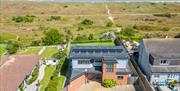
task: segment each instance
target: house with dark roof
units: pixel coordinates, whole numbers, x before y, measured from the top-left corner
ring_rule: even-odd
[[[176,81],[180,81],[180,39],[145,39],[140,43],[139,50],[139,56],[138,63],[140,67],[149,80],[151,84],[166,84],[171,81],[178,80]]]
[[[83,84],[86,83],[87,79],[97,79],[100,81],[102,81],[106,79],[113,79],[119,84],[127,84],[128,80],[128,76],[129,78],[131,75],[131,71],[128,64],[129,58],[128,54],[124,47],[122,46],[75,46],[71,48],[71,49],[69,57],[70,63],[70,68],[67,81],[68,80],[70,85],[68,87],[68,91],[75,91],[75,89],[79,87]]]

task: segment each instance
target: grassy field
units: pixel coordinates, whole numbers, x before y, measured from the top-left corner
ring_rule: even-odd
[[[4,52],[5,54],[6,51],[6,44],[0,44],[0,60]]]
[[[47,47],[43,53],[42,53],[41,57],[44,59],[48,59],[52,58],[53,55],[58,52],[58,49],[54,47]]]
[[[21,54],[19,55],[25,54],[29,55],[38,54],[39,50],[40,52],[41,47],[37,47],[33,48],[28,48],[24,50],[17,50],[19,51],[15,54]]]
[[[50,66],[46,66],[45,70],[45,74],[43,78],[40,82],[40,90],[38,91],[45,91],[46,86],[47,86],[51,76],[52,76],[53,73],[55,69],[55,66],[49,65]]]
[[[30,45],[33,40],[40,40],[44,35],[43,33],[50,28],[54,28],[58,29],[61,34],[66,35],[70,35],[74,39],[80,35],[86,35],[93,34],[98,39],[101,34],[105,32],[113,31],[117,31],[117,30],[127,26],[133,26],[135,25],[142,28],[136,30],[138,34],[145,36],[148,34],[158,38],[160,37],[162,38],[166,36],[173,37],[180,33],[180,14],[179,16],[180,10],[180,5],[177,3],[120,3],[105,3],[107,4],[101,3],[58,3],[42,2],[44,3],[24,2],[20,3],[14,2],[2,2],[0,9],[0,13],[2,17],[0,20],[3,26],[0,27],[0,38],[5,41],[10,40],[18,40],[26,45]],[[17,23],[13,21],[12,22],[12,18],[16,16],[24,16],[27,15],[32,15],[36,16],[32,23],[23,23],[25,22]],[[109,21],[107,11],[104,5],[107,5],[110,10],[110,12],[114,18],[114,26],[110,27],[106,27],[106,23]],[[154,13],[175,13],[179,15],[170,18],[166,17],[161,17],[153,16]],[[85,19],[91,19],[95,24],[88,26],[79,25]],[[62,18],[59,20],[47,21],[52,16],[59,16]],[[160,29],[164,27],[169,27],[170,30],[165,32]],[[84,27],[84,30],[78,31],[78,26]],[[69,30],[70,34],[67,33]],[[153,28],[153,31],[150,30]],[[157,35],[161,34],[162,36]],[[51,9],[48,8],[51,7]]]

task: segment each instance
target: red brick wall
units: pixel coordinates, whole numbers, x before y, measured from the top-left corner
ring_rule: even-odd
[[[102,71],[102,81],[105,79],[112,79],[116,80],[117,83],[121,85],[122,84],[127,84],[128,76],[127,74],[121,75],[116,75],[116,64],[114,64],[114,71],[112,72],[106,72],[106,66],[108,65],[104,64],[102,66],[103,71],[102,69],[103,73]],[[123,79],[122,80],[118,80],[117,77],[118,76],[123,76]]]
[[[86,75],[83,75],[79,77],[71,82],[70,83],[68,86],[68,91],[76,91],[78,87],[79,88],[81,85],[86,84],[84,83],[88,80],[86,79],[91,79],[95,77],[95,74],[87,74],[89,75],[84,76]]]
[[[108,65],[104,64],[102,66],[103,71],[102,69],[103,73],[102,71],[102,81],[105,79],[116,79],[116,64],[114,64],[114,67],[113,72],[106,72],[106,66]]]
[[[117,83],[121,85],[123,84],[127,84],[128,76],[129,75],[116,75],[119,76],[123,76],[123,79],[121,80],[116,79]]]

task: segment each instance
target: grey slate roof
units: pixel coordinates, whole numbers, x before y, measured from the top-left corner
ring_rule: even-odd
[[[143,40],[144,42],[145,47],[147,52],[151,54],[154,58],[167,58],[180,59],[180,39],[176,38],[177,39],[145,39]]]
[[[91,58],[101,57],[101,58],[105,57],[109,57],[122,58],[128,58],[128,55],[124,47],[120,46],[75,46],[71,48],[71,52],[69,57],[72,58],[83,58],[81,57],[86,58],[93,57]]]
[[[154,58],[155,58],[154,62],[155,61],[159,63],[161,58],[162,59],[180,59],[180,39],[144,39],[143,41],[147,52]],[[158,65],[151,65],[150,63],[151,72],[171,72],[169,73],[174,72],[180,72],[180,65],[164,65],[166,66]],[[176,61],[180,61],[180,60],[176,60]],[[177,62],[173,61],[176,63],[179,63]]]
[[[179,73],[180,71],[180,66],[150,66],[151,68],[151,72],[160,73],[168,72],[169,73]]]

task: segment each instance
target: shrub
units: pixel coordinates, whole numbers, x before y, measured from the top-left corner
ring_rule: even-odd
[[[8,53],[12,54],[16,53],[19,48],[20,48],[20,44],[19,43],[15,41],[16,42],[10,41],[8,41],[6,48],[8,52]]]
[[[39,46],[41,42],[40,40],[34,40],[36,41],[32,41],[31,46]]]
[[[65,52],[60,50],[59,52],[54,54],[53,57],[57,59],[60,59],[64,57],[65,55],[66,57],[66,53]]]
[[[93,34],[89,34],[88,38],[89,40],[93,40],[94,39],[94,35]]]
[[[112,79],[105,79],[102,84],[103,86],[107,88],[111,88],[117,85],[116,81]]]
[[[38,77],[39,73],[39,67],[37,67],[33,70],[32,77],[27,81],[28,85],[32,84]]]
[[[78,41],[88,40],[89,39],[85,36],[87,35],[81,35],[77,36],[75,40]]]
[[[49,20],[48,18],[47,21],[51,21],[56,20],[54,21],[61,20],[61,17],[59,16],[51,16]]]
[[[21,83],[19,87],[20,91],[24,91],[24,83]]]
[[[27,15],[25,16],[17,16],[12,18],[12,20],[16,22],[16,23],[25,22],[26,24],[26,22],[30,23],[34,21],[34,18],[37,16]]]
[[[106,26],[108,27],[112,27],[113,26],[113,22],[112,21],[108,21],[110,22],[107,22]]]
[[[168,27],[165,27],[161,28],[161,31],[169,31],[171,29]]]
[[[82,24],[87,25],[92,25],[94,22],[93,21],[89,19],[86,19],[82,21]]]
[[[132,29],[134,28],[128,27],[125,28],[124,27],[120,33],[121,34],[127,36],[134,36],[135,35],[135,31]]]
[[[161,17],[168,17],[169,18],[177,16],[177,14],[163,13],[165,14],[153,14],[154,16]]]

